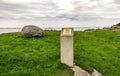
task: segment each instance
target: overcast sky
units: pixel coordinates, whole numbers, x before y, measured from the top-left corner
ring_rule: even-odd
[[[86,26],[110,26],[119,22],[120,22],[120,0],[0,0],[0,27],[17,27],[26,26],[24,25],[32,24],[43,27],[54,27],[59,26],[57,27],[64,26],[79,26],[77,27]]]

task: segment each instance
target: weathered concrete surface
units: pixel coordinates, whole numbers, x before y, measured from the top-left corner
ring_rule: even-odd
[[[102,74],[96,70],[94,68],[93,74],[92,72],[92,76],[102,76]]]
[[[79,67],[75,65],[72,69],[74,72],[74,76],[91,76],[89,73]]]
[[[61,37],[61,43],[60,41],[61,45],[61,63],[68,65],[69,67],[73,67],[74,63],[73,49],[73,43],[74,45],[73,36],[73,29],[69,28],[68,30],[68,28],[64,28],[63,30],[62,28]],[[71,29],[71,30],[70,31],[70,29]]]
[[[91,74],[84,70],[78,66],[74,65],[73,68],[71,68],[74,72],[74,76],[102,76],[102,74],[98,72],[98,71],[94,69],[93,73]]]

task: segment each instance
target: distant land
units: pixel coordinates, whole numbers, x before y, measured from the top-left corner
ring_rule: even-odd
[[[22,28],[23,27],[0,27],[0,35],[1,33],[14,32],[20,32]],[[97,28],[101,29],[105,27],[102,26],[91,26],[87,27],[73,27],[75,31],[83,31],[87,29],[99,29]],[[65,27],[40,27],[44,30],[60,30]]]
[[[75,27],[77,26],[73,27],[75,31],[76,30],[80,30],[93,29],[99,29],[97,28],[101,29],[104,28],[105,26],[88,26],[82,27],[84,26],[80,27]],[[42,29],[47,30],[62,30],[60,29],[65,27],[66,26],[62,27],[41,27]],[[22,27],[0,27],[0,29],[22,29]],[[110,27],[111,26],[107,26],[106,27]],[[39,25],[38,27],[40,27]],[[68,26],[67,25],[67,27],[68,27]],[[71,27],[71,26],[70,25],[70,27]]]

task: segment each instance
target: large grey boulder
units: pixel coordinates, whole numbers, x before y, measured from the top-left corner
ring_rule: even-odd
[[[28,26],[24,26],[22,29],[21,33],[24,37],[28,38],[35,37],[39,37],[43,36],[44,32],[42,29],[36,26],[32,25],[26,25]]]

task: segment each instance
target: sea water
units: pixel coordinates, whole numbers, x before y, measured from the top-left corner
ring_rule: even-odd
[[[15,32],[20,32],[22,30],[19,28],[0,28],[0,35],[2,33]]]
[[[8,27],[6,28],[0,28],[0,35],[2,33],[15,32],[20,32],[22,28],[13,28],[9,27],[11,28]],[[101,29],[104,27],[73,27],[75,31],[83,31],[87,29],[99,29],[97,28]],[[65,27],[42,27],[43,30],[60,30]]]

